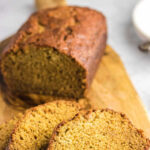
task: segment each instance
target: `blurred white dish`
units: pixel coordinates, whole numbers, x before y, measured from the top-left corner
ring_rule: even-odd
[[[150,0],[140,0],[140,1],[136,6],[134,9],[133,14],[133,23],[137,33],[140,38],[144,41],[150,41]]]

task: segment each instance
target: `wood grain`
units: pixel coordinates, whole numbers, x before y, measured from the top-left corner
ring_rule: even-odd
[[[90,106],[91,104],[93,108],[108,108],[121,112],[125,113],[136,127],[144,130],[147,137],[150,137],[150,123],[149,119],[140,99],[133,86],[119,57],[111,47],[107,46],[105,53],[103,57],[100,65],[90,90],[88,94],[87,92],[87,96]]]

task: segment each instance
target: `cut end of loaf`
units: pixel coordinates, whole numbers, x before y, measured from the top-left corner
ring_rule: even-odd
[[[125,116],[125,115],[120,114],[110,110],[97,110],[99,111],[94,111],[86,113],[79,114],[71,120],[67,122],[60,124],[56,129],[50,141],[49,148],[49,150],[60,150],[64,149],[66,150],[73,149],[80,150],[89,149],[93,149],[97,150],[99,149],[104,150],[108,149],[117,150],[115,149],[124,150],[144,150],[149,148],[150,146],[150,140],[146,139],[141,131],[136,129]]]
[[[42,95],[46,95],[58,98],[73,98],[77,99],[82,98],[86,87],[85,82],[86,78],[85,71],[74,59],[64,54],[58,52],[58,51],[53,48],[43,47],[39,48],[34,46],[29,46],[22,50],[18,50],[15,54],[15,52],[12,52],[5,56],[2,62],[2,70],[3,74],[5,77],[6,85],[10,85],[7,87],[16,95],[22,93],[25,95],[32,94]]]

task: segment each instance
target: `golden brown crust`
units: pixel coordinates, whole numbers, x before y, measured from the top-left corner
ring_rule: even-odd
[[[48,8],[53,8],[59,6],[66,6],[67,2],[66,4],[66,0],[35,0],[35,3],[38,10]]]
[[[89,117],[91,113],[96,111],[98,110],[87,110],[89,111],[83,110],[85,111],[82,111],[75,115],[76,116],[71,119],[67,121],[62,122],[57,126],[56,127],[53,131],[49,144],[48,148],[46,149],[49,150],[53,150],[53,146],[52,145],[55,140],[55,135],[56,137],[59,133],[59,129],[63,126],[68,122],[73,120],[80,115],[84,116],[84,118],[88,120]],[[146,138],[143,133],[143,130],[140,130],[135,127],[127,117],[126,115],[120,112],[116,112],[113,110],[106,108],[107,109],[102,109],[100,110],[101,112],[106,111],[111,113],[120,114],[120,116],[124,118],[129,124],[130,125],[136,129],[136,130],[141,136],[143,138],[147,141],[147,144],[145,148],[143,149],[145,150],[149,150],[150,146],[150,139]]]
[[[94,10],[88,8],[84,8],[72,6],[67,6],[65,7],[61,7],[50,9],[42,10],[38,12],[33,14],[29,19],[20,29],[17,33],[11,40],[8,46],[4,50],[2,58],[6,55],[11,51],[15,52],[25,47],[30,44],[33,44],[39,47],[43,46],[48,47],[52,47],[56,49],[61,53],[65,53],[65,54],[70,56],[76,60],[79,64],[83,66],[87,72],[87,86],[89,86],[92,80],[98,66],[100,59],[103,54],[106,45],[107,33],[106,21],[104,16],[100,13]]]
[[[6,150],[11,150],[10,145],[12,144],[14,140],[13,141],[13,136],[12,135],[16,132],[18,127],[19,127],[19,125],[24,119],[25,118],[32,113],[32,112],[37,110],[42,107],[44,108],[46,106],[52,103],[57,105],[61,105],[61,102],[63,104],[70,105],[74,105],[78,108],[80,109],[78,110],[82,110],[82,106],[76,102],[74,101],[67,101],[63,100],[60,100],[56,101],[47,103],[34,107],[31,108],[26,111],[22,117],[17,123],[13,131],[12,132],[9,142],[8,146],[7,146]]]
[[[1,54],[3,50],[7,45],[13,36],[12,36],[10,37],[9,37],[1,42],[0,43],[0,54]]]

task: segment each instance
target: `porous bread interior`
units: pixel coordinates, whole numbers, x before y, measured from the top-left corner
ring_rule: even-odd
[[[38,106],[26,112],[26,113],[19,123],[11,137],[11,140],[8,147],[9,150],[45,150],[45,149],[47,146],[53,130],[57,124],[58,124],[62,121],[73,117],[79,111],[79,107],[78,104],[73,102],[60,101],[58,102],[54,102],[42,105],[43,106]]]
[[[8,144],[10,136],[17,122],[23,115],[22,114],[18,114],[17,116],[10,120],[0,125],[0,150],[5,150],[5,149]]]
[[[74,119],[66,123],[56,130],[57,131],[54,135],[54,136],[51,140],[49,148],[49,150],[90,150],[88,149],[97,150],[107,150],[105,149],[114,150],[144,150],[148,144],[148,140],[147,140],[141,136],[143,135],[134,127],[132,125],[127,119],[118,113],[116,113],[109,111],[97,111],[87,115],[80,115],[78,116]]]
[[[5,82],[9,89],[15,94],[22,94],[26,95],[31,94],[46,95],[58,98],[73,98],[77,99],[82,98],[86,87],[85,82],[86,75],[85,74],[85,70],[72,58],[66,55],[59,52],[56,49],[47,47],[37,47],[33,45],[29,45],[31,46],[27,46],[23,49],[18,50],[15,52],[12,51],[6,55],[3,59],[2,64],[2,71],[4,76]]]

